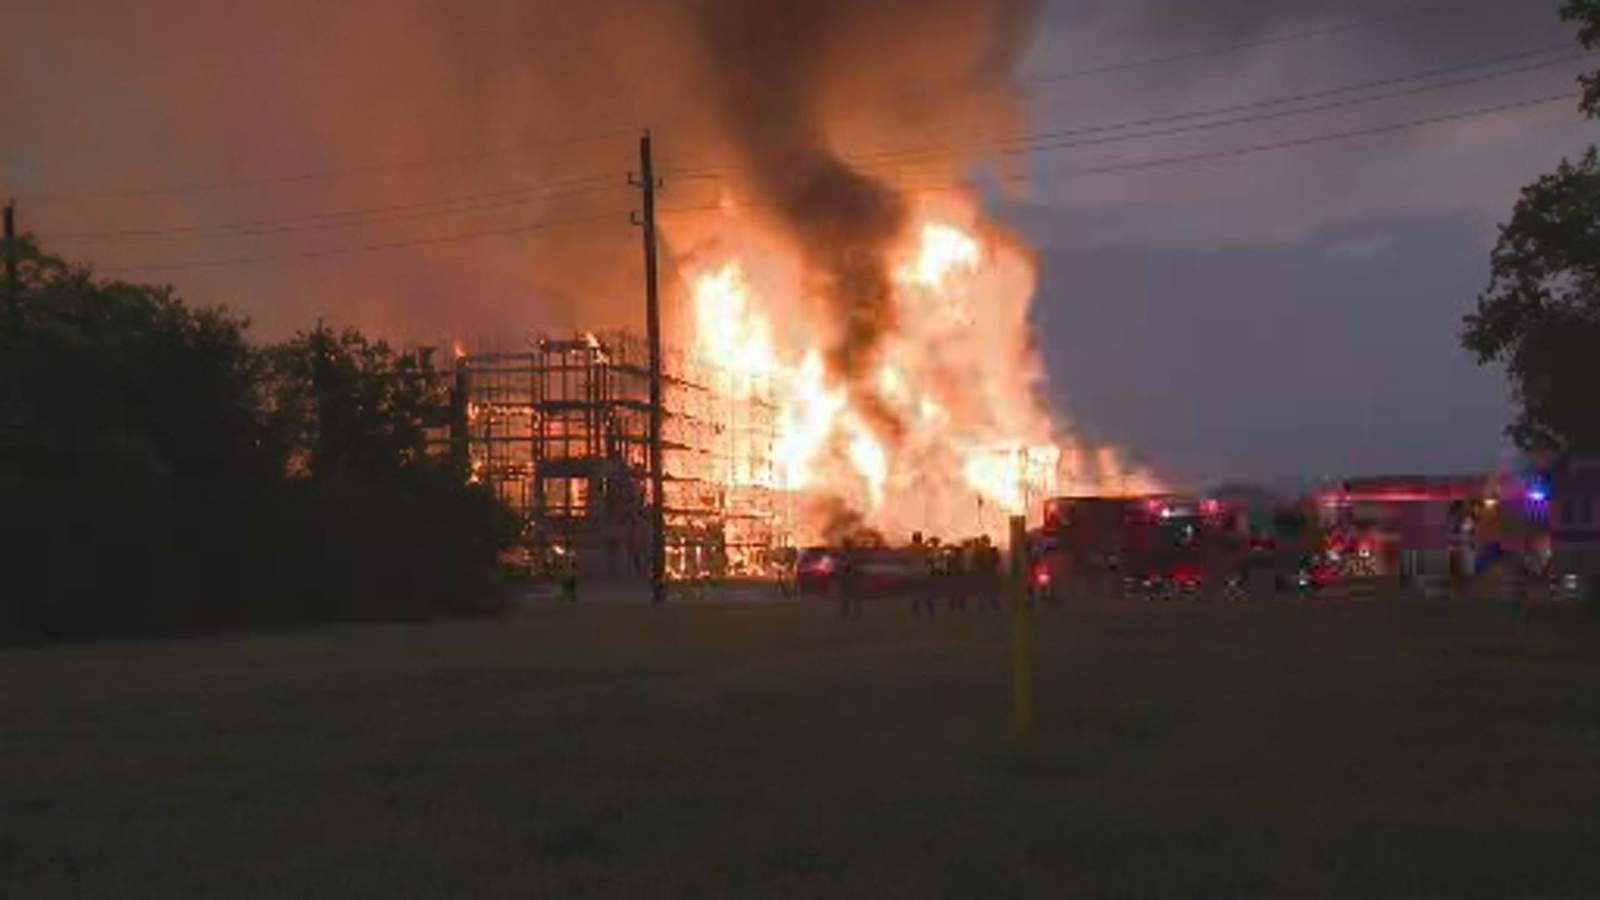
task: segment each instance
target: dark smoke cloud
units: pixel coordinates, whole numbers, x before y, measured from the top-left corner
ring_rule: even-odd
[[[825,495],[815,495],[804,498],[802,513],[804,520],[818,523],[817,535],[822,545],[830,547],[868,547],[883,546],[886,542],[881,532],[868,526],[863,515],[857,510],[839,498]]]
[[[1028,36],[1031,2],[956,0],[871,2],[564,0],[382,0],[218,4],[203,0],[155,0],[135,6],[111,0],[0,3],[0,102],[11,138],[0,146],[0,190],[22,197],[24,224],[61,252],[108,267],[286,255],[297,259],[257,264],[130,271],[130,277],[170,281],[197,303],[227,302],[254,316],[268,337],[326,316],[400,337],[498,333],[515,342],[529,328],[638,326],[638,236],[626,220],[638,197],[622,186],[642,127],[654,129],[668,206],[706,206],[721,187],[672,179],[672,170],[712,159],[749,163],[732,181],[774,206],[822,273],[818,291],[835,299],[840,336],[832,362],[844,372],[860,368],[888,321],[881,247],[904,222],[895,193],[831,155],[834,141],[898,143],[915,129],[949,135],[952,125],[1011,115],[1005,78]],[[51,235],[134,228],[186,228],[477,196],[588,174],[604,181],[536,201],[345,228],[260,235],[87,243]],[[209,191],[116,198],[74,197],[105,190],[232,181],[333,169],[357,174]],[[349,247],[529,227],[526,233],[304,259],[297,255]],[[547,229],[543,221],[597,220]]]
[[[779,218],[799,238],[841,331],[829,359],[836,371],[853,380],[869,369],[879,337],[893,326],[885,251],[904,226],[905,207],[895,190],[853,169],[828,150],[824,116],[828,71],[841,52],[840,29],[852,27],[851,14],[862,7],[835,2],[792,2],[767,5],[727,0],[706,4],[703,21],[710,64],[731,134],[751,168],[753,186],[776,207]]]
[[[809,287],[826,302],[824,311],[836,332],[828,361],[847,384],[859,384],[874,370],[880,340],[895,327],[887,253],[906,225],[907,207],[899,189],[855,167],[838,154],[828,125],[838,111],[879,116],[892,129],[892,111],[879,105],[928,100],[929,95],[993,94],[1004,98],[1012,69],[1032,30],[1033,2],[972,2],[968,0],[779,0],[763,4],[739,0],[705,0],[697,15],[709,74],[727,134],[750,171],[750,186],[769,204],[804,252],[816,283]],[[855,399],[888,437],[897,430],[890,414],[862,390]]]

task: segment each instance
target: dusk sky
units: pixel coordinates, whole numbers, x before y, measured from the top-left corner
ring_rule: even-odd
[[[1084,435],[1124,448],[1174,480],[1268,479],[1381,471],[1456,471],[1494,466],[1511,411],[1501,373],[1481,369],[1458,346],[1459,321],[1486,284],[1496,222],[1503,221],[1519,188],[1594,140],[1573,99],[1577,43],[1556,17],[1557,0],[1466,0],[1458,3],[1270,2],[1270,0],[1047,2],[1018,75],[1025,188],[987,189],[998,217],[1020,229],[1040,252],[1042,286],[1034,308],[1054,402]],[[16,196],[23,230],[111,275],[172,283],[194,304],[228,303],[277,338],[324,316],[405,341],[492,334],[513,343],[529,330],[628,322],[638,290],[637,237],[625,218],[635,195],[622,187],[640,122],[654,125],[668,169],[668,202],[715,199],[669,174],[722,149],[685,87],[692,76],[684,47],[624,1],[539,17],[484,3],[481,15],[428,1],[289,4],[242,13],[172,0],[135,6],[16,2],[0,13],[0,107],[14,136],[0,147],[0,188]]]
[[[1597,132],[1565,101],[1438,125],[1183,165],[1074,177],[1072,170],[1293,141],[1490,107],[1567,92],[1585,62],[1567,60],[1573,30],[1558,21],[1556,0],[1480,0],[1451,4],[1135,0],[1053,6],[1027,73],[1071,72],[1243,43],[1254,47],[1046,82],[1034,95],[1035,119],[1043,130],[1154,117],[1448,70],[1449,76],[1376,89],[1380,94],[1471,78],[1476,82],[1313,114],[1036,156],[1034,197],[1014,213],[1044,250],[1045,284],[1037,310],[1057,396],[1084,426],[1146,455],[1158,469],[1196,477],[1279,478],[1365,472],[1479,471],[1495,464],[1510,406],[1501,373],[1481,368],[1458,345],[1459,320],[1488,282],[1488,252],[1521,187],[1585,148]],[[1469,70],[1470,64],[1548,48],[1555,52]],[[1313,106],[1372,95],[1363,92],[1316,100]],[[1346,28],[1407,9],[1416,14]]]

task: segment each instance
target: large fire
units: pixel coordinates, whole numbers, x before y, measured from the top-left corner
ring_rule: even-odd
[[[916,530],[952,539],[984,533],[999,538],[1011,514],[1037,515],[1046,497],[1072,492],[1131,493],[1153,489],[1146,475],[1128,469],[1109,447],[1085,451],[1040,401],[1043,367],[1032,345],[1028,311],[1037,282],[1033,257],[1013,236],[986,222],[971,199],[949,197],[915,206],[909,225],[892,251],[892,324],[875,350],[873,377],[848,383],[828,366],[828,348],[842,326],[820,312],[799,254],[736,205],[673,235],[689,248],[683,270],[692,304],[692,345],[699,360],[725,374],[735,391],[769,400],[775,408],[772,487],[801,496],[797,538],[803,541],[825,540],[843,519],[901,541]],[[758,471],[761,467],[735,466],[734,471]]]

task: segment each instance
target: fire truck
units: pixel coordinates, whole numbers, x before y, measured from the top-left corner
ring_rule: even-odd
[[[1239,593],[1250,546],[1239,528],[1239,511],[1222,501],[1168,494],[1127,497],[1059,497],[1046,502],[1043,525],[1033,536],[1031,579],[1035,595],[1058,601],[1063,594],[1157,598],[1196,596],[1209,592]]]

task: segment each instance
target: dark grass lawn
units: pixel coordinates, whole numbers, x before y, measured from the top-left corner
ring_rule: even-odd
[[[1002,617],[967,614],[920,622],[897,604],[870,607],[864,623],[840,623],[826,607],[583,608],[529,612],[512,621],[344,628],[260,636],[62,646],[0,653],[0,895],[11,897],[523,897],[1600,896],[1600,629],[1562,610],[1541,610],[1523,632],[1501,607],[1371,606],[1117,607],[1041,615],[1036,624],[1040,733],[1025,743],[1009,737],[1008,630]]]

